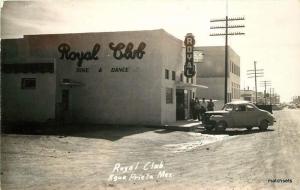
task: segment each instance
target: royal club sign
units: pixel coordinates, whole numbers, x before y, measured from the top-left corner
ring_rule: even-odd
[[[68,60],[77,61],[77,67],[81,67],[84,60],[86,61],[93,60],[98,60],[98,54],[101,48],[100,44],[96,43],[91,51],[72,51],[71,47],[68,43],[63,43],[58,46],[58,51],[60,54],[60,59],[63,60]],[[144,55],[146,52],[144,51],[146,46],[146,42],[140,42],[137,48],[134,48],[134,44],[130,41],[127,45],[121,42],[115,45],[112,41],[110,44],[109,42],[109,47],[113,52],[113,57],[118,60],[125,59],[142,59]]]
[[[186,61],[184,67],[184,74],[187,78],[191,78],[196,75],[195,74],[196,72],[194,62],[193,51],[195,43],[195,41],[194,37],[192,33],[188,33],[185,37],[184,43],[186,47]]]

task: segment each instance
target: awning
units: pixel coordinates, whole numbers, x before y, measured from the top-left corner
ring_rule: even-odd
[[[187,89],[202,88],[208,88],[208,87],[203,85],[195,84],[180,82],[176,82],[176,88],[179,89]]]
[[[54,63],[12,63],[10,64],[2,64],[2,72],[5,73],[34,73],[32,74],[39,73],[54,73]]]
[[[80,82],[78,82],[68,79],[64,79],[61,81],[61,85],[64,86],[74,87],[75,86],[82,86],[84,85]]]

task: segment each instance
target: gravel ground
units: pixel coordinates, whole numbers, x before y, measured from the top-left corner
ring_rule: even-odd
[[[300,189],[300,116],[300,110],[284,110],[273,113],[277,120],[275,125],[265,132],[260,132],[256,129],[250,132],[243,130],[230,130],[221,134],[206,134],[200,129],[190,132],[173,131],[140,127],[109,128],[97,130],[73,133],[62,135],[2,134],[2,189],[48,189],[152,189],[296,189]]]

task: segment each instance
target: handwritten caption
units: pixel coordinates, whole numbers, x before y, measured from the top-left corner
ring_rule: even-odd
[[[113,168],[111,173],[108,178],[108,181],[114,182],[121,181],[135,181],[152,180],[166,178],[172,178],[173,174],[169,172],[167,172],[164,164],[163,161],[159,161],[161,162],[147,162],[141,163],[143,162],[137,162],[133,164],[129,165],[125,165],[120,163],[116,163]]]

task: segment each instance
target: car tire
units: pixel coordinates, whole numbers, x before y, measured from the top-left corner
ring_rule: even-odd
[[[253,127],[247,127],[247,130],[250,131],[251,131]]]
[[[211,126],[206,126],[204,127],[206,131],[213,131],[211,130],[215,127]]]
[[[217,123],[215,128],[217,132],[218,131],[225,131],[227,126],[226,122],[222,121],[221,121]]]
[[[266,120],[262,120],[260,123],[259,129],[263,131],[267,130],[268,126],[268,121]]]

